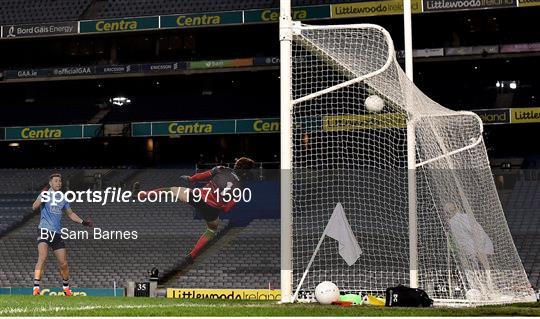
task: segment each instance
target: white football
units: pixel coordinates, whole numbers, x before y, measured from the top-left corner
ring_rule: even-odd
[[[366,98],[364,103],[365,107],[368,112],[373,112],[373,113],[382,111],[384,107],[384,103],[383,99],[376,95],[370,95],[370,96]]]
[[[338,301],[340,296],[338,287],[333,283],[328,281],[325,281],[318,284],[315,290],[315,296],[317,300],[320,304],[330,304],[334,302]]]

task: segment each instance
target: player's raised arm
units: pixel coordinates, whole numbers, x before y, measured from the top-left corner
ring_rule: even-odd
[[[166,192],[170,192],[179,196],[180,201],[187,202],[186,191],[190,188],[192,183],[203,182],[209,181],[212,177],[216,175],[224,166],[217,166],[212,169],[192,175],[193,176],[184,175],[180,177],[181,185],[177,186],[168,187],[164,187],[147,191],[141,191],[134,195],[140,199],[144,199],[148,197],[151,193],[158,194]]]
[[[32,209],[33,211],[37,211],[39,212],[40,207],[41,209],[42,200],[42,196],[43,192],[47,192],[49,189],[49,187],[47,186],[43,188],[36,199],[33,203],[32,205]]]
[[[41,206],[41,192],[40,194],[37,198],[33,203],[32,206],[32,210],[34,211],[38,211],[38,213]]]
[[[193,176],[184,175],[180,177],[181,185],[179,186],[167,187],[155,189],[148,191],[143,191],[139,192],[136,196],[140,199],[146,199],[149,195],[153,193],[157,195],[164,193],[170,193],[175,197],[177,201],[184,202],[188,202],[189,198],[188,194],[190,190],[193,183],[202,182],[206,182],[210,180],[214,176],[219,173],[220,170],[224,168],[223,166],[217,166],[212,169],[192,175]]]
[[[182,180],[183,179],[187,180],[187,182],[191,183],[208,181],[210,179],[215,175],[222,169],[225,168],[222,166],[217,166],[209,170],[203,172],[197,173],[191,176],[182,176]]]

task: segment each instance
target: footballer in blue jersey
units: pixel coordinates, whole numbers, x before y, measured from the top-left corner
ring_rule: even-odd
[[[35,267],[33,295],[40,295],[40,282],[49,248],[51,249],[56,257],[58,262],[63,283],[63,291],[66,296],[72,295],[69,285],[69,272],[65,244],[61,236],[61,220],[64,212],[73,221],[81,224],[87,227],[92,227],[93,223],[89,220],[83,220],[72,210],[69,204],[62,196],[60,192],[62,187],[62,179],[60,174],[52,174],[49,178],[49,185],[42,191],[34,202],[32,207],[34,211],[40,211],[40,222],[38,228],[38,260]]]

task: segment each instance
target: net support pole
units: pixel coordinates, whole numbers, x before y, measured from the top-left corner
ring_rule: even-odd
[[[408,165],[408,199],[409,221],[409,270],[410,288],[418,288],[418,253],[417,242],[418,238],[417,231],[417,198],[416,175],[416,166],[415,123],[414,119],[409,119],[407,125],[407,143]]]
[[[452,298],[452,279],[451,272],[452,274],[451,263],[451,258],[450,245],[450,241],[449,234],[446,235],[447,245],[447,268],[448,286],[449,298]]]
[[[408,119],[407,132],[408,166],[408,193],[409,215],[409,271],[410,287],[414,288],[418,288],[418,262],[417,239],[417,203],[416,180],[416,156],[415,133],[414,118]],[[413,60],[412,37],[412,19],[411,0],[403,0],[404,20],[404,38],[405,60],[405,71],[407,76],[412,83],[413,80]],[[405,92],[408,98],[410,92]],[[406,106],[411,107],[411,105]]]
[[[289,303],[294,302],[292,294],[292,210],[292,111],[292,40],[293,36],[291,10],[291,0],[280,0],[280,18],[279,22],[280,34],[280,86],[281,90],[280,95],[280,162],[281,178],[280,177],[281,222],[281,302]]]
[[[413,80],[413,57],[412,34],[412,17],[411,0],[403,0],[404,20],[404,40],[405,62],[405,71],[407,76],[412,83]]]

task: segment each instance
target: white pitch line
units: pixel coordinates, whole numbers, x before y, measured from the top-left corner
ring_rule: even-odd
[[[74,307],[56,306],[43,307],[33,308],[26,307],[10,308],[5,308],[0,311],[0,315],[7,314],[15,314],[31,312],[52,312],[75,311],[89,310],[104,309],[133,309],[154,308],[185,307],[225,307],[232,306],[229,304],[204,304],[175,304],[165,305],[161,304],[153,305],[113,305],[109,306],[97,305],[90,305]],[[242,307],[255,307],[264,306],[261,304],[247,304]]]

